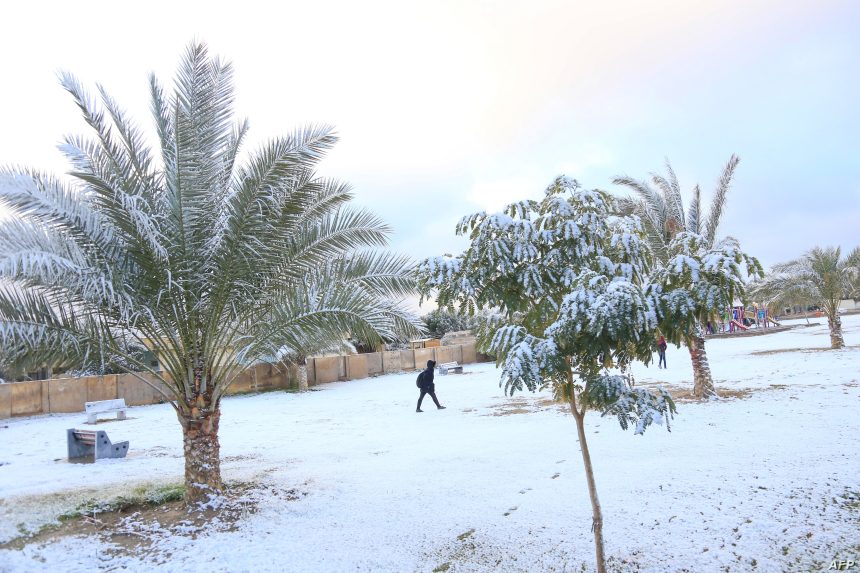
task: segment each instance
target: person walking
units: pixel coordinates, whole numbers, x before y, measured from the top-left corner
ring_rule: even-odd
[[[422,402],[426,394],[428,393],[439,410],[446,408],[440,404],[435,393],[434,374],[434,369],[436,362],[432,360],[427,360],[427,368],[420,373],[417,382],[420,392],[419,398],[417,403],[416,412],[422,412],[421,407]]]
[[[658,343],[658,351],[659,357],[658,368],[666,368],[666,355],[667,343],[664,336],[660,336]]]

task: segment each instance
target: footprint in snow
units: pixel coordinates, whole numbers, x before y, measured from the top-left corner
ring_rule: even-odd
[[[509,516],[512,512],[517,510],[519,508],[516,506],[511,507],[513,508],[509,508],[509,510],[502,515],[506,516]]]

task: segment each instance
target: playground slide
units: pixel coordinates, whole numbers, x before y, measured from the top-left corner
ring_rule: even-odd
[[[740,322],[734,319],[730,321],[733,325],[743,330],[748,330],[749,327],[745,326]]]

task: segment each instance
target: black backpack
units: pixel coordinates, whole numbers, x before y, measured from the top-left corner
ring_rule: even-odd
[[[422,370],[419,374],[416,380],[416,385],[418,388],[422,388],[424,383],[424,378],[426,371]]]

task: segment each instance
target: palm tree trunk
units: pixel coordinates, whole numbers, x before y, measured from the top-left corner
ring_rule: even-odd
[[[838,314],[838,312],[828,313],[828,326],[830,331],[831,349],[839,349],[844,347],[844,339],[841,324],[841,319]]]
[[[213,411],[203,401],[201,396],[197,403],[203,407],[194,406],[188,411],[180,411],[179,418],[183,431],[185,462],[185,470],[186,502],[190,504],[208,501],[213,494],[218,495],[223,489],[220,470],[220,446],[218,436],[220,416],[220,407],[216,405]]]
[[[306,359],[300,359],[298,366],[298,388],[299,392],[308,392],[308,379],[307,372]]]
[[[592,528],[594,537],[597,573],[606,573],[603,535],[602,530],[602,510],[598,497],[592,464],[586,438],[584,423],[585,412],[579,412],[576,406],[575,398],[571,390],[570,408],[576,422],[578,435],[592,508],[593,517]]]
[[[688,349],[691,357],[694,379],[694,384],[693,393],[695,397],[703,399],[717,396],[714,386],[705,349],[705,339],[698,335],[694,335],[687,343]]]

